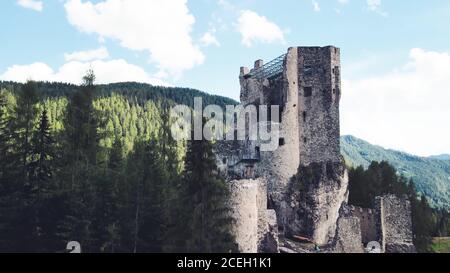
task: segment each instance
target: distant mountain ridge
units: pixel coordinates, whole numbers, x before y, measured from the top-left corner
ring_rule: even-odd
[[[434,157],[422,157],[416,156],[406,153],[388,149],[379,146],[373,145],[361,139],[351,136],[341,136],[341,151],[348,165],[353,167],[362,166],[366,169],[372,161],[387,161],[396,168],[400,175],[413,179],[415,185],[419,192],[425,195],[429,200],[431,205],[438,208],[445,208],[450,210],[450,160],[446,160],[446,155]]]
[[[450,154],[444,154],[440,155],[430,156],[429,158],[433,159],[444,160],[450,160]]]
[[[236,105],[239,103],[230,98],[218,95],[214,95],[198,90],[190,88],[154,86],[149,84],[133,82],[120,82],[122,83],[103,84],[97,85],[97,93],[101,96],[108,96],[114,93],[122,95],[128,98],[142,102],[150,100],[153,101],[161,101],[168,100],[174,103],[187,105],[193,107],[194,97],[201,97],[203,101],[203,105],[215,104],[223,107],[227,105]],[[66,97],[71,95],[77,90],[78,86],[73,84],[54,82],[36,82],[37,88],[40,94],[46,97],[54,98],[55,97]],[[0,90],[5,89],[14,92],[20,89],[23,85],[22,83],[7,81],[0,81]]]

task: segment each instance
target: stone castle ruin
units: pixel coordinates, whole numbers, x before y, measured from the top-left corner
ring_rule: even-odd
[[[332,46],[325,47],[290,47],[287,53],[264,65],[263,60],[256,60],[253,70],[245,67],[240,68],[241,105],[267,106],[278,105],[280,110],[279,117],[268,117],[279,124],[279,147],[274,151],[264,151],[261,147],[263,140],[249,140],[219,141],[215,148],[218,166],[230,184],[232,196],[231,201],[232,212],[235,219],[235,236],[241,252],[279,252],[280,248],[285,250],[282,240],[296,236],[308,238],[317,245],[326,246],[337,252],[363,252],[363,248],[370,242],[377,241],[385,252],[413,252],[410,211],[409,204],[405,199],[390,196],[377,198],[377,207],[371,210],[347,206],[348,192],[348,175],[340,150],[339,104],[341,96],[341,80],[340,49]]]

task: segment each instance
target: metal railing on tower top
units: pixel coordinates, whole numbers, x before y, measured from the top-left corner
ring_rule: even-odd
[[[250,71],[250,73],[245,76],[247,78],[264,79],[272,77],[277,75],[283,72],[284,65],[284,61],[286,56],[286,54],[284,54],[280,56],[271,61],[257,69],[254,69]]]

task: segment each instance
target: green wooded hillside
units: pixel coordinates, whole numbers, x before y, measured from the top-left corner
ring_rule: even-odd
[[[230,230],[231,222],[226,204],[228,192],[225,182],[218,174],[211,143],[207,141],[175,142],[171,136],[170,106],[174,104],[192,105],[194,97],[201,96],[204,103],[213,103],[218,105],[235,104],[233,100],[188,89],[155,87],[143,84],[129,83],[106,85],[95,85],[95,75],[89,70],[80,86],[54,83],[1,83],[0,96],[0,252],[65,252],[68,241],[80,241],[83,252],[225,252],[236,251],[234,239]]]
[[[365,141],[352,136],[343,136],[341,139],[341,149],[347,164],[354,167],[361,166],[368,168],[373,161],[387,161],[397,170],[398,174],[410,179],[412,179],[417,190],[426,197],[432,206],[438,208],[444,208],[450,211],[450,161],[431,158],[420,157],[393,150],[389,150],[369,143]]]

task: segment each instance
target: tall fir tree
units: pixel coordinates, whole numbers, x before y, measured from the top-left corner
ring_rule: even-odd
[[[0,90],[0,195],[1,193],[1,188],[2,184],[1,183],[3,175],[5,163],[6,163],[7,145],[8,138],[7,137],[7,100],[6,91],[2,90]]]
[[[146,141],[140,140],[135,145],[135,150],[130,156],[126,169],[127,181],[126,186],[122,185],[123,190],[128,192],[128,198],[122,209],[124,215],[128,215],[128,220],[123,221],[122,230],[124,245],[128,245],[128,251],[133,252],[160,252],[164,249],[166,236],[167,220],[165,208],[166,208],[167,173],[162,161],[160,148],[154,140]],[[132,234],[131,238],[125,234]]]
[[[16,166],[18,172],[16,178],[22,180],[23,185],[29,187],[27,178],[28,174],[27,171],[27,167],[30,160],[31,152],[31,141],[34,129],[34,123],[37,116],[37,104],[39,101],[39,97],[37,91],[36,83],[32,81],[28,81],[21,89],[17,97],[17,103],[14,110],[13,115],[9,120],[8,126],[11,128],[11,134],[14,139],[14,143],[15,145],[13,154],[10,159],[12,163]]]
[[[230,216],[227,204],[229,196],[229,189],[224,179],[219,175],[216,164],[212,143],[206,140],[195,140],[189,142],[185,162],[185,167],[182,180],[179,209],[180,221],[178,225],[181,245],[185,251],[192,252],[226,252],[235,251],[235,242],[231,230],[233,220]]]
[[[158,140],[161,152],[161,159],[163,163],[166,174],[167,180],[164,191],[165,195],[164,206],[163,210],[165,219],[166,231],[164,241],[164,248],[160,251],[180,251],[175,247],[179,244],[176,242],[177,234],[176,224],[178,224],[179,214],[174,205],[178,203],[180,192],[181,178],[180,174],[183,163],[180,158],[180,154],[183,154],[184,143],[176,141],[175,140],[172,135],[171,127],[173,122],[170,115],[170,104],[162,102],[159,106],[160,108],[161,126],[158,133]]]
[[[50,194],[54,190],[50,182],[53,176],[53,170],[55,154],[54,148],[55,142],[50,132],[50,124],[48,118],[47,110],[44,109],[40,117],[38,127],[32,139],[32,154],[30,163],[28,165],[28,173],[32,186],[32,190],[36,192],[38,200],[43,196]]]
[[[56,248],[57,242],[54,233],[56,223],[54,219],[59,216],[50,213],[53,199],[57,193],[57,186],[54,182],[53,177],[54,172],[55,148],[55,142],[50,132],[51,128],[46,109],[44,107],[38,123],[38,127],[33,136],[31,143],[31,160],[27,167],[30,184],[27,194],[31,201],[29,205],[27,218],[25,220],[31,228],[32,246],[32,251],[50,252]]]
[[[161,148],[155,140],[150,140],[145,144],[144,165],[144,177],[142,205],[143,208],[141,218],[140,229],[140,242],[143,251],[156,253],[163,251],[167,229],[167,212],[168,206],[166,206],[167,202],[167,196],[169,172],[169,166],[165,165],[166,161],[161,157]]]
[[[120,250],[120,209],[123,201],[120,197],[122,193],[120,187],[125,179],[123,161],[123,147],[120,140],[116,139],[112,147],[109,151],[109,158],[108,163],[101,176],[96,179],[96,196],[93,217],[93,226],[94,250],[100,252],[106,252],[113,253]]]
[[[17,95],[17,102],[7,120],[3,137],[6,143],[4,143],[4,158],[2,174],[2,184],[5,191],[0,201],[5,210],[1,222],[5,229],[3,234],[14,251],[20,251],[31,252],[33,248],[35,229],[34,221],[30,219],[34,217],[34,209],[33,204],[35,200],[32,194],[32,187],[28,172],[28,166],[30,162],[32,153],[32,148],[31,141],[35,126],[34,122],[37,114],[37,106],[39,99],[35,82],[29,80],[19,91]],[[34,223],[28,223],[30,221]]]
[[[92,243],[91,229],[92,215],[95,198],[94,184],[97,172],[97,153],[99,149],[99,138],[98,134],[99,120],[100,115],[94,107],[93,103],[96,96],[95,76],[93,71],[89,70],[83,78],[83,83],[77,92],[74,93],[67,106],[66,115],[64,126],[65,130],[64,135],[64,151],[63,149],[64,167],[59,176],[67,196],[68,213],[61,222],[60,227],[60,236],[68,241],[73,240],[79,241],[84,247],[84,251],[90,251]]]
[[[10,190],[9,183],[7,180],[7,167],[7,157],[9,146],[9,141],[7,123],[7,110],[6,112],[7,103],[6,92],[0,89],[0,252],[6,251],[11,247],[10,242],[9,234],[12,227],[9,222],[10,218],[7,216],[10,216],[9,208],[10,204]]]

